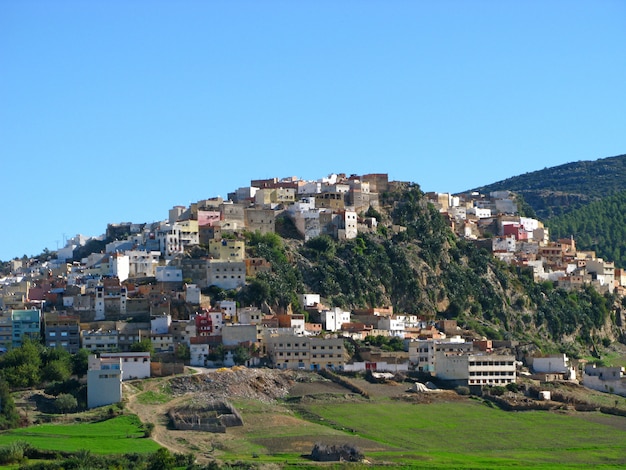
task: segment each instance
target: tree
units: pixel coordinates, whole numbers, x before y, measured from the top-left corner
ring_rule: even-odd
[[[70,394],[60,394],[56,399],[54,403],[57,410],[62,413],[67,413],[73,411],[78,407],[78,403],[76,398]]]
[[[141,341],[133,343],[129,349],[133,352],[149,352],[152,356],[154,353],[154,348],[150,339],[149,338],[145,338],[141,340]]]
[[[162,447],[158,449],[155,453],[150,456],[148,463],[147,470],[166,470],[173,469],[175,465],[175,460],[173,455],[167,449]]]
[[[63,382],[69,379],[71,375],[71,365],[69,361],[59,360],[54,361],[50,362],[43,367],[41,371],[41,377],[43,381],[50,382]]]
[[[9,386],[13,388],[30,387],[39,384],[41,378],[40,374],[41,360],[40,352],[41,346],[32,341],[27,338],[20,347],[13,349],[2,356],[0,360],[0,369]]]
[[[216,348],[210,349],[208,357],[210,361],[221,361],[223,362],[226,355],[226,350],[222,344],[220,344],[215,347]]]
[[[190,350],[189,346],[183,343],[177,345],[176,350],[176,358],[185,361],[189,360],[191,356],[190,355]]]
[[[234,362],[238,365],[242,365],[246,363],[250,358],[250,351],[245,347],[241,345],[238,345],[235,349],[233,353],[233,358]]]
[[[19,415],[16,409],[14,401],[10,393],[10,390],[7,382],[0,379],[0,429],[7,429],[16,427],[19,422]]]
[[[74,354],[71,358],[72,373],[80,377],[84,376],[88,370],[88,359],[90,354],[89,350],[80,348],[78,352]]]

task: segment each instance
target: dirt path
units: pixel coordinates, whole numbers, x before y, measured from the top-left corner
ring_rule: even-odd
[[[124,383],[124,398],[126,409],[138,416],[142,423],[154,423],[154,428],[151,434],[151,438],[160,445],[166,448],[171,452],[185,454],[194,453],[198,463],[207,463],[215,458],[211,455],[220,437],[206,433],[200,433],[189,431],[179,431],[168,428],[169,419],[167,415],[169,409],[189,400],[190,396],[186,395],[174,398],[166,403],[142,403],[137,397],[147,392],[161,393],[164,385],[168,379],[145,380],[141,382],[141,390],[131,383]]]

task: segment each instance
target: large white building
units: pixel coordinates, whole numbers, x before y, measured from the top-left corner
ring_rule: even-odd
[[[482,386],[485,385],[504,385],[516,382],[516,367],[514,355],[465,354],[451,353],[443,351],[436,352],[436,376],[440,379],[453,381],[461,384]]]

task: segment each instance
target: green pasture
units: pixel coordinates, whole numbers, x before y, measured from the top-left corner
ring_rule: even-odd
[[[542,411],[520,412],[506,412],[486,405],[479,400],[421,405],[387,400],[325,403],[321,400],[312,403],[282,406],[240,401],[234,403],[243,417],[246,429],[231,428],[227,432],[229,439],[219,448],[219,458],[225,461],[274,462],[289,467],[306,468],[317,465],[301,457],[310,452],[315,443],[356,445],[371,463],[350,465],[350,468],[373,468],[391,465],[395,468],[460,468],[464,469],[531,468],[626,468],[626,418],[595,413],[578,413],[568,414]]]
[[[96,454],[148,453],[156,451],[160,446],[150,439],[143,438],[143,433],[139,419],[133,415],[123,415],[104,421],[88,423],[66,424],[46,424],[11,430],[0,433],[0,446],[5,446],[15,441],[25,441],[35,448],[72,452],[84,449]]]
[[[357,436],[390,448],[383,451],[364,452],[366,456],[377,462],[389,461],[393,463],[429,467],[488,468],[514,467],[577,468],[592,466],[626,466],[626,418],[592,413],[561,414],[541,411],[507,412],[487,406],[481,401],[460,402],[420,405],[398,402],[351,403],[305,406],[306,411],[319,417],[317,423],[324,423],[335,429],[344,428],[351,429],[347,436]]]

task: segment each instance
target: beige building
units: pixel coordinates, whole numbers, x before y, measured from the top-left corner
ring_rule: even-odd
[[[214,285],[223,289],[233,289],[241,287],[245,284],[246,265],[244,261],[233,261],[209,260],[207,267],[207,285]]]
[[[245,225],[247,230],[251,232],[258,232],[262,234],[271,233],[275,233],[275,225],[276,211],[270,209],[254,208],[245,208]]]
[[[341,370],[347,359],[347,354],[344,347],[343,338],[327,338],[298,336],[286,334],[274,334],[265,337],[265,345],[269,357],[276,368],[288,369],[318,370],[327,368]]]
[[[336,192],[326,192],[315,195],[315,207],[322,209],[330,209],[334,211],[345,210],[345,203],[346,193]]]
[[[242,343],[250,343],[255,344],[259,342],[261,337],[261,328],[259,325],[251,324],[226,324],[222,329],[222,343],[226,346],[235,346]]]

